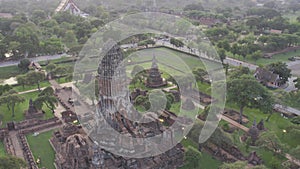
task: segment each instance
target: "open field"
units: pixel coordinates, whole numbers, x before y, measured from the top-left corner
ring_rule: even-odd
[[[48,169],[55,169],[54,165],[55,153],[49,142],[49,140],[52,136],[53,131],[47,131],[49,132],[42,133],[37,136],[33,136],[32,134],[27,135],[26,137],[31,150],[33,154],[35,159],[39,158],[41,159],[41,163],[39,166],[39,168],[45,167]]]

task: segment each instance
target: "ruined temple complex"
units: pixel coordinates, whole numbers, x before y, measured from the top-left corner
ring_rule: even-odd
[[[182,166],[184,155],[184,150],[182,146],[176,142],[173,135],[175,131],[169,131],[168,128],[161,123],[160,118],[156,113],[149,112],[142,115],[136,111],[130,105],[129,91],[126,88],[126,80],[125,67],[119,66],[123,59],[123,55],[121,50],[116,44],[105,56],[101,62],[98,69],[99,97],[98,109],[95,113],[96,118],[90,118],[80,117],[83,128],[91,124],[98,124],[91,128],[89,135],[85,134],[84,129],[69,125],[65,126],[60,130],[54,133],[51,143],[56,151],[56,155],[55,164],[58,169],[79,169],[83,168],[116,169],[138,169],[136,168],[151,169],[159,168],[166,169],[173,169]],[[148,153],[156,154],[153,152],[160,150],[169,145],[175,145],[170,149],[160,154],[145,158],[128,158],[135,154],[142,155]],[[138,142],[132,138],[146,138],[151,137],[160,135],[159,140],[160,144],[152,144],[148,145],[144,143],[142,139]],[[185,124],[183,122],[173,130],[181,131]],[[116,152],[129,155],[127,157],[123,157],[110,152]],[[131,121],[130,119],[140,119],[139,123]],[[157,71],[157,66],[153,68]]]

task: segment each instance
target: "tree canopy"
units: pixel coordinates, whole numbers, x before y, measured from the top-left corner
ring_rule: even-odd
[[[272,110],[274,102],[272,97],[268,90],[258,82],[257,81],[254,77],[246,75],[241,75],[243,76],[230,80],[228,83],[228,90],[227,88],[228,96],[228,100],[234,103],[239,106],[240,110],[240,123],[242,123],[242,119],[243,111],[245,107],[256,108],[260,109],[266,113],[270,113]]]

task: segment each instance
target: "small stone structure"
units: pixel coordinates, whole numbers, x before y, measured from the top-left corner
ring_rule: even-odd
[[[41,110],[37,110],[35,106],[34,107],[33,102],[31,98],[29,102],[29,107],[27,111],[25,113],[25,118],[28,119],[42,118],[44,115],[44,114]]]
[[[140,89],[136,89],[132,92],[131,93],[130,98],[132,102],[139,96],[146,96],[148,91],[145,91]]]
[[[252,128],[249,128],[248,134],[251,138],[252,142],[253,145],[258,138],[259,136],[259,129],[257,128],[256,121],[254,121],[252,126],[250,127]]]

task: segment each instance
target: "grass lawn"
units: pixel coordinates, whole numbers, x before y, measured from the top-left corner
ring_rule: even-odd
[[[273,113],[273,114],[268,122],[265,121],[264,124],[268,131],[274,131],[278,137],[281,141],[281,142],[286,144],[290,146],[291,147],[295,147],[300,144],[299,140],[295,139],[290,139],[287,137],[283,137],[283,130],[285,130],[290,127],[294,126],[295,125],[291,123],[289,119],[285,119],[278,113]],[[250,127],[252,126],[254,120],[256,120],[257,123],[262,119],[266,120],[269,115],[267,114],[265,114],[259,110],[255,109],[245,108],[244,111],[244,115],[248,116],[249,122],[248,124],[244,124],[245,126]],[[229,105],[227,102],[226,108],[230,109],[240,110],[234,105],[229,103]]]
[[[261,58],[256,61],[251,58],[245,58],[245,61],[242,56],[236,56],[238,55],[233,56],[232,54],[228,53],[227,53],[229,57],[231,57],[239,60],[248,62],[253,64],[260,65],[267,65],[272,63],[281,62],[291,62],[287,59],[295,56],[300,56],[300,49],[295,52],[293,51],[281,54],[274,55],[271,59],[263,58]]]
[[[30,98],[33,99],[33,100],[37,98],[39,92],[32,92],[30,93],[22,94],[21,97],[22,95],[25,99],[25,102],[18,104],[15,107],[15,117],[12,117],[12,115],[11,111],[9,111],[6,105],[1,105],[0,108],[0,116],[3,118],[2,121],[3,122],[2,127],[6,126],[6,123],[12,121],[16,121],[16,122],[24,120],[24,111],[28,109],[29,102]],[[44,118],[47,119],[54,117],[54,116],[50,110],[48,108],[44,107],[44,111],[46,112]]]
[[[22,73],[17,66],[9,66],[5,67],[0,67],[0,79],[7,79],[11,77],[14,77],[18,75],[22,74]]]
[[[0,157],[6,156],[6,154],[3,142],[1,140],[0,142]]]
[[[207,65],[211,69],[212,69],[220,67],[220,65],[214,62],[206,61],[204,63],[198,58],[194,56],[183,53],[169,49],[162,47],[160,48],[150,49],[146,49],[135,52],[134,54],[130,56],[132,62],[140,62],[150,60],[152,60],[153,56],[153,53],[156,57],[156,58],[160,64],[159,67],[161,67],[164,65],[168,65],[173,67],[177,69],[184,70],[186,73],[189,69],[191,72],[193,69],[198,67],[204,69],[205,69]],[[175,70],[167,66],[164,67],[171,69],[171,72]],[[147,65],[148,66],[152,65],[150,61],[150,64]],[[170,74],[172,74],[168,71],[165,71]],[[142,65],[144,64],[139,64]]]
[[[39,157],[41,159],[41,163],[39,166],[39,168],[45,167],[48,169],[55,169],[54,165],[55,153],[49,142],[49,140],[52,136],[53,131],[47,131],[49,132],[42,133],[37,136],[32,136],[34,135],[30,134],[26,136],[31,150],[32,150],[35,159],[37,159]]]

